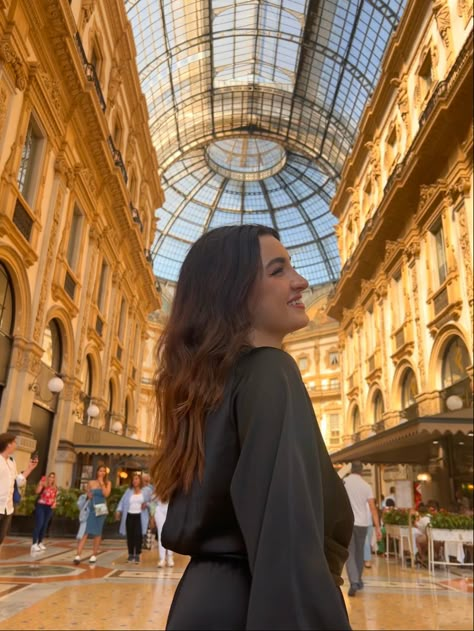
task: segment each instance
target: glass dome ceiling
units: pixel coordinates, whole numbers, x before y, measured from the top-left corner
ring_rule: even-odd
[[[335,219],[328,210],[346,157],[352,146],[363,109],[378,80],[384,50],[399,21],[406,0],[140,0],[124,0],[134,34],[141,85],[147,101],[151,134],[160,163],[165,202],[157,214],[160,219],[153,249],[155,275],[176,282],[182,262],[191,244],[205,231],[222,224],[253,222],[272,225],[280,230],[282,241],[291,253],[295,266],[314,285],[338,279],[339,263],[334,229]]]

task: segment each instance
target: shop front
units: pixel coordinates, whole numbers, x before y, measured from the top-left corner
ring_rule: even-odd
[[[413,472],[413,481],[422,480],[424,501],[430,498],[437,499],[444,508],[451,510],[472,510],[473,504],[473,422],[472,409],[464,409],[431,416],[413,419],[354,443],[330,455],[333,464],[337,466],[357,460],[376,466],[377,475],[383,475],[383,469],[399,465],[412,465],[408,469]]]

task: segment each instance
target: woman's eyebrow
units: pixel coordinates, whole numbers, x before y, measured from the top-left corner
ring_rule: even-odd
[[[271,259],[265,266],[266,270],[267,269],[272,265],[276,263],[281,264],[283,264],[287,262],[287,259],[283,257],[278,257]]]

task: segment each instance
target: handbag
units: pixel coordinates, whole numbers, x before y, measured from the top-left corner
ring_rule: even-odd
[[[20,503],[22,498],[21,494],[18,487],[17,481],[15,479],[14,483],[13,494],[13,504],[15,505]]]
[[[96,517],[108,515],[108,508],[106,503],[96,503],[98,504],[94,504],[94,509]]]

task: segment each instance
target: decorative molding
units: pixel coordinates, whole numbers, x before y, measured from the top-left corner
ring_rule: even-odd
[[[107,103],[110,108],[114,107],[117,95],[123,80],[121,72],[120,67],[116,61],[114,60],[110,71],[109,78],[107,94]]]
[[[57,193],[50,233],[47,253],[44,268],[41,288],[33,335],[33,339],[39,343],[44,324],[44,317],[47,301],[47,295],[51,280],[50,275],[54,267],[54,263],[56,248],[58,240],[58,230],[61,211],[64,199],[64,193],[59,186]]]
[[[26,89],[28,81],[28,73],[26,68],[20,57],[15,52],[9,42],[4,38],[0,43],[0,60],[11,67],[15,77],[15,85],[19,91],[23,91]]]
[[[450,202],[453,205],[460,196],[464,199],[464,198],[468,197],[471,189],[471,181],[469,177],[465,176],[460,176],[456,181],[449,186],[446,192]]]
[[[473,15],[473,4],[472,0],[458,0],[457,5],[457,10],[459,17],[463,17],[464,27],[466,27],[469,21]]]
[[[446,0],[433,0],[433,11],[439,32],[443,42],[450,53],[452,49],[451,30],[450,9]]]
[[[94,11],[95,7],[95,0],[83,0],[82,5],[82,12],[84,23],[85,24],[87,24],[90,20]]]
[[[2,87],[0,87],[0,137],[2,132],[6,116],[7,108],[7,102],[8,94],[6,90]]]

